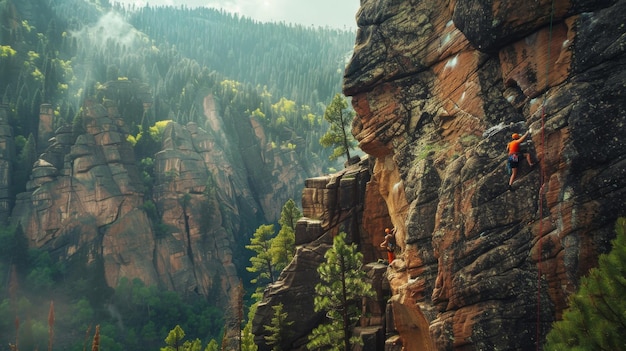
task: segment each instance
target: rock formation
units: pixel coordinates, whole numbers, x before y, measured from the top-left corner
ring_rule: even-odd
[[[281,302],[297,323],[298,336],[282,347],[301,351],[304,337],[321,317],[310,313],[313,273],[331,236],[341,228],[348,229],[371,261],[383,256],[377,247],[385,226],[393,225],[401,252],[386,271],[390,292],[384,322],[385,350],[527,350],[542,345],[553,321],[560,318],[569,294],[577,289],[580,277],[596,264],[599,255],[609,250],[616,218],[626,215],[626,164],[623,132],[626,119],[625,27],[617,14],[626,11],[626,1],[558,1],[508,2],[474,0],[462,2],[364,0],[357,15],[358,31],[353,56],[344,74],[344,93],[350,97],[357,115],[352,128],[361,148],[372,158],[371,176],[361,176],[364,182],[356,190],[363,202],[354,206],[349,220],[337,197],[337,181],[345,179],[344,173],[307,180],[302,202],[306,217],[296,231],[298,253],[279,281],[267,289],[254,322],[259,350],[269,350],[262,340],[262,324],[268,324],[270,305]],[[526,147],[537,164],[533,169],[523,161],[512,191],[507,190],[506,146],[514,132],[522,133],[533,130]],[[363,326],[376,325],[378,321],[364,321]]]
[[[626,215],[623,198],[626,186],[623,131],[626,118],[625,27],[617,14],[626,10],[626,1],[543,1],[509,3],[498,1],[406,2],[388,1],[363,1],[357,17],[359,27],[354,55],[345,72],[344,88],[357,113],[352,129],[363,150],[375,158],[372,179],[385,202],[403,252],[387,272],[393,296],[390,303],[395,327],[404,350],[447,349],[530,349],[543,342],[551,323],[560,317],[568,295],[577,288],[579,278],[597,263],[598,254],[609,251],[616,217]],[[513,191],[507,191],[508,175],[505,168],[505,147],[512,132],[523,132],[532,128],[532,140],[527,147],[539,164],[533,169],[523,163]],[[381,227],[365,229],[370,233],[381,231]]]
[[[22,227],[30,246],[49,251],[53,259],[68,262],[68,272],[115,288],[122,279],[140,279],[143,283],[185,294],[197,294],[227,303],[234,288],[239,288],[240,280],[237,265],[241,268],[248,264],[240,251],[259,222],[276,221],[283,204],[300,191],[306,175],[294,151],[268,147],[263,130],[246,116],[239,120],[224,121],[216,111],[213,96],[206,96],[204,102],[206,122],[204,126],[190,122],[185,126],[169,121],[162,134],[160,150],[153,157],[153,185],[147,186],[138,166],[143,160],[137,160],[132,146],[127,140],[128,132],[122,113],[133,113],[135,119],[151,106],[151,98],[145,86],[124,80],[106,83],[96,99],[85,102],[81,116],[82,126],[65,126],[57,129],[35,164],[25,192],[19,194],[11,214],[11,223]],[[125,99],[131,102],[121,109],[118,103]],[[5,135],[10,129],[3,129],[0,115],[0,129]],[[13,144],[3,143],[9,151]],[[9,163],[1,168],[9,172]]]
[[[363,221],[367,218],[363,213],[368,204],[368,199],[364,198],[370,177],[370,160],[366,158],[360,162],[334,174],[307,179],[302,197],[303,217],[296,225],[296,241],[297,249],[294,259],[282,272],[277,282],[268,286],[254,316],[252,332],[255,336],[255,343],[259,346],[259,350],[271,350],[265,340],[266,331],[263,326],[270,325],[274,312],[272,306],[282,302],[288,319],[294,322],[290,332],[292,338],[287,338],[281,348],[292,350],[307,350],[305,346],[311,331],[325,317],[323,312],[314,312],[313,302],[315,285],[320,281],[316,269],[323,260],[326,252],[332,245],[333,237],[342,231],[349,234],[347,239],[358,244],[360,250],[364,253],[365,261],[371,261],[380,255],[368,239],[375,236],[365,230]],[[383,288],[382,277],[385,266],[381,264],[373,264],[368,267],[368,275],[377,287],[378,299],[369,304],[371,314],[368,321],[363,322],[364,328],[373,325],[375,327],[363,330],[364,335],[372,332],[382,334],[383,307],[379,306],[383,296],[388,294],[388,288]],[[378,337],[377,341],[383,341],[382,337]],[[378,203],[383,202],[379,196]]]

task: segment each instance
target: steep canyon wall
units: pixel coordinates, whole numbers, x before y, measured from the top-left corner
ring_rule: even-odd
[[[358,31],[353,55],[344,73],[344,88],[357,114],[351,131],[369,157],[339,173],[308,180],[302,199],[305,216],[296,231],[297,253],[291,266],[266,290],[253,324],[259,350],[270,350],[265,343],[263,326],[270,323],[273,305],[282,303],[295,324],[293,337],[281,345],[284,349],[305,350],[306,336],[324,316],[311,313],[317,268],[335,233],[346,230],[370,263],[386,257],[379,247],[385,226],[394,226],[400,249],[381,282],[376,277],[378,262],[367,266],[381,302],[366,304],[367,316],[357,330],[366,340],[363,350],[530,350],[542,345],[553,321],[560,319],[569,295],[577,289],[580,277],[597,264],[598,255],[610,251],[616,218],[626,215],[626,163],[624,134],[626,118],[626,27],[618,14],[626,11],[626,1],[429,1],[363,0],[357,16]],[[522,160],[514,185],[509,191],[506,147],[513,133],[531,132],[525,147],[535,163],[534,168]],[[342,186],[350,173],[360,174],[352,186]]]
[[[246,266],[243,243],[259,224],[277,220],[282,205],[300,191],[306,177],[301,161],[292,150],[271,147],[263,129],[249,116],[226,121],[219,115],[213,95],[204,96],[204,123],[179,124],[170,121],[163,131],[151,161],[138,159],[132,146],[127,140],[129,129],[123,121],[128,119],[114,101],[120,101],[117,95],[134,96],[139,109],[150,109],[151,95],[144,85],[123,80],[107,83],[101,101],[90,100],[84,103],[79,126],[64,126],[52,131],[52,116],[42,107],[40,136],[47,136],[38,159],[34,166],[25,192],[18,194],[10,218],[11,223],[22,228],[31,247],[47,250],[53,259],[65,262],[68,268],[68,278],[88,279],[96,286],[116,287],[122,279],[139,279],[145,284],[178,292],[182,295],[200,295],[227,304],[234,290],[240,287],[240,269]],[[2,132],[8,135],[3,154],[12,149],[10,127]],[[7,173],[12,163],[8,162],[1,167]],[[150,167],[140,165],[150,161]]]
[[[625,215],[626,165],[623,131],[626,118],[626,28],[617,14],[626,11],[626,1],[546,1],[518,2],[492,1],[364,1],[357,15],[358,30],[355,51],[345,73],[344,88],[357,113],[352,129],[362,149],[376,159],[371,179],[384,200],[403,252],[387,271],[392,291],[391,307],[395,327],[405,350],[441,349],[510,350],[531,349],[542,343],[551,323],[561,315],[568,295],[577,289],[579,278],[595,265],[599,254],[609,251],[616,217]],[[506,146],[514,132],[522,133],[533,130],[527,148],[537,164],[533,169],[523,161],[512,191],[507,190]],[[382,231],[381,226],[366,229],[370,234]]]

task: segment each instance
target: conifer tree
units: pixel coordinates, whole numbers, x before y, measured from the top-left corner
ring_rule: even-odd
[[[241,349],[243,351],[256,351],[258,350],[258,346],[254,343],[254,334],[252,334],[252,323],[250,320],[244,327],[241,338],[242,338]]]
[[[282,208],[280,221],[281,229],[275,237],[274,225],[261,225],[255,232],[249,245],[245,245],[247,249],[254,251],[256,255],[250,258],[251,266],[246,268],[250,272],[258,274],[250,283],[257,284],[261,291],[265,284],[271,283],[275,282],[278,277],[278,273],[284,269],[289,263],[293,257],[295,249],[295,225],[297,221],[302,215],[292,199],[289,199]]]
[[[295,227],[297,222],[302,216],[302,214],[292,199],[289,199],[282,208],[281,215],[279,222],[281,228],[279,232],[272,241],[271,246],[273,264],[274,264],[276,272],[282,271],[291,261],[295,252]]]
[[[295,322],[288,320],[288,316],[287,312],[283,312],[283,305],[284,304],[280,303],[271,307],[274,309],[274,315],[271,320],[271,325],[265,326],[265,330],[270,333],[268,336],[264,336],[268,346],[272,346],[272,351],[282,351],[281,345],[284,340],[290,337],[290,331],[289,327]]]
[[[348,102],[342,94],[338,93],[333,98],[331,102],[324,112],[324,119],[330,123],[328,131],[320,139],[320,144],[324,147],[334,147],[333,153],[329,157],[330,160],[335,160],[344,154],[349,161],[350,159],[350,150],[356,146],[356,142],[353,138],[350,129],[352,120],[354,117],[354,111],[348,109]]]
[[[276,273],[281,272],[291,261],[294,255],[295,247],[295,233],[290,227],[284,226],[275,237],[271,241],[270,247],[272,264]]]
[[[161,351],[169,351],[173,350],[178,351],[182,348],[184,336],[185,336],[185,332],[183,330],[180,325],[176,325],[168,334],[168,335],[165,339],[167,346],[161,349]]]
[[[197,338],[191,342],[191,340],[183,341],[185,334],[184,330],[179,326],[181,325],[176,325],[168,334],[168,335],[165,339],[167,346],[160,348],[160,351],[202,351],[202,344],[201,340]],[[203,351],[217,351],[217,344],[215,340],[211,340],[211,341],[206,347]]]
[[[250,244],[245,246],[248,249],[254,251],[257,255],[250,258],[251,266],[245,268],[250,272],[257,273],[257,276],[250,281],[254,284],[271,283],[275,281],[275,269],[272,262],[271,243],[275,233],[274,229],[274,225],[261,225],[255,232],[251,239]]]
[[[211,339],[209,343],[207,345],[205,349],[205,351],[217,351],[219,350],[219,346],[216,340],[215,339]]]
[[[616,225],[616,238],[612,241],[613,247],[609,253],[600,256],[598,267],[590,270],[588,276],[582,278],[579,291],[569,297],[569,307],[563,314],[562,320],[554,323],[553,328],[547,336],[546,350],[626,350],[626,300],[624,296],[626,292],[626,218],[620,218]]]
[[[258,351],[258,346],[254,342],[254,334],[252,334],[252,322],[256,313],[257,308],[261,297],[257,295],[256,300],[250,307],[248,313],[248,320],[242,332],[241,339],[241,351]],[[255,298],[254,294],[252,298]]]
[[[328,250],[325,255],[326,261],[317,268],[321,281],[315,287],[316,295],[314,299],[314,308],[315,312],[325,311],[329,321],[315,328],[309,338],[308,348],[312,350],[324,349],[340,351],[349,351],[353,345],[362,342],[358,337],[351,337],[351,331],[359,319],[361,312],[359,305],[363,297],[370,297],[374,295],[371,285],[366,282],[366,273],[361,269],[363,256],[357,249],[356,244],[345,244],[346,234],[342,232],[334,238],[333,247]]]
[[[281,216],[279,220],[279,224],[283,227],[288,227],[295,231],[296,224],[298,220],[303,216],[301,212],[296,205],[295,201],[293,199],[289,199],[284,205],[281,211]]]

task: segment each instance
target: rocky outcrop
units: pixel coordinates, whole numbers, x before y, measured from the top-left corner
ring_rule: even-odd
[[[253,333],[259,350],[271,350],[264,339],[267,334],[265,326],[270,325],[274,312],[273,306],[282,303],[288,320],[294,322],[289,335],[280,346],[286,350],[306,350],[306,345],[310,331],[324,319],[324,312],[314,312],[313,301],[315,293],[315,285],[320,281],[316,269],[324,260],[324,254],[332,245],[333,237],[340,232],[346,232],[349,240],[356,243],[368,261],[381,256],[380,249],[371,242],[371,238],[377,236],[364,228],[364,215],[372,204],[365,196],[367,185],[370,179],[370,161],[367,157],[360,162],[334,174],[307,179],[302,198],[303,217],[297,222],[295,239],[297,248],[293,261],[282,271],[276,283],[269,285],[264,292],[263,300],[259,303],[253,322]],[[368,276],[376,288],[377,298],[367,303],[368,318],[362,320],[358,332],[367,336],[372,345],[384,343],[383,333],[384,309],[380,304],[388,294],[389,289],[386,280],[382,279],[386,265],[379,263],[367,265]],[[377,218],[372,222],[389,223],[389,217]],[[378,232],[383,233],[382,226]]]
[[[357,17],[358,29],[354,54],[345,72],[344,89],[357,113],[352,129],[361,147],[375,162],[365,198],[380,196],[386,204],[367,217],[391,218],[402,251],[387,272],[392,294],[389,305],[391,336],[386,349],[393,350],[392,341],[406,350],[456,349],[471,350],[526,350],[542,344],[552,322],[560,317],[569,295],[577,288],[580,277],[596,264],[598,255],[609,250],[616,218],[626,215],[624,196],[626,189],[626,144],[621,134],[626,120],[625,28],[618,13],[626,12],[626,1],[543,1],[509,3],[500,1],[409,2],[385,0],[363,1]],[[512,191],[507,191],[508,176],[505,166],[505,148],[512,132],[533,131],[528,149],[538,164],[533,169],[523,162]],[[368,225],[364,219],[363,233],[376,234],[381,226],[378,220]]]
[[[122,279],[140,279],[143,283],[185,294],[202,295],[227,305],[234,290],[240,286],[239,269],[248,264],[241,253],[250,233],[262,222],[276,221],[283,204],[301,188],[306,176],[293,150],[268,147],[262,130],[246,116],[225,122],[217,112],[212,96],[207,96],[204,103],[206,122],[203,126],[191,122],[184,126],[170,121],[162,132],[160,150],[149,160],[138,160],[127,138],[129,133],[124,122],[139,123],[144,110],[150,108],[151,101],[146,86],[125,80],[104,84],[96,100],[85,102],[81,116],[82,125],[65,126],[56,130],[34,166],[25,191],[18,195],[11,216],[12,224],[21,226],[31,247],[49,251],[53,259],[67,262],[69,275],[87,276],[96,283],[116,287]],[[152,163],[152,174],[139,174],[148,166],[137,167],[143,162]],[[124,119],[124,113],[133,115]],[[44,105],[42,112],[49,111]]]
[[[51,145],[35,164],[25,192],[18,195],[12,218],[13,223],[22,226],[31,247],[42,247],[53,253],[55,258],[81,262],[85,267],[96,264],[103,265],[105,279],[109,286],[115,287],[122,276],[131,279],[138,278],[148,284],[156,284],[159,280],[152,261],[154,246],[154,237],[150,223],[142,207],[143,197],[140,191],[141,184],[130,144],[126,143],[126,135],[116,119],[110,118],[104,106],[90,102],[85,105],[83,117],[85,133],[75,137],[67,127],[59,129]]]

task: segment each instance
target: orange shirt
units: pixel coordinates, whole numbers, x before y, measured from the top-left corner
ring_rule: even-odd
[[[521,140],[519,139],[511,141],[508,145],[508,151],[509,155],[516,153],[520,153],[520,148]]]

